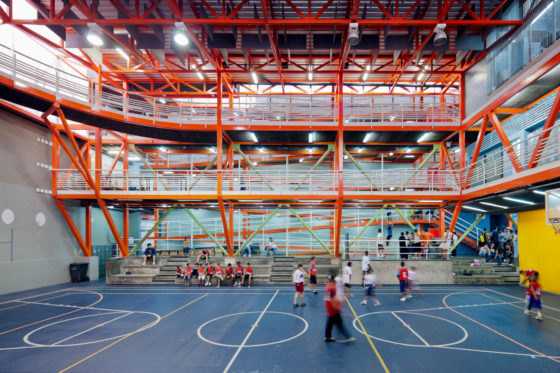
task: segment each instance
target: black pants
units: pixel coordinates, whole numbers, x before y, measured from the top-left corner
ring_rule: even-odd
[[[340,313],[336,313],[336,314],[332,316],[327,318],[327,322],[325,332],[325,338],[330,339],[328,338],[332,338],[332,330],[334,325],[336,325],[345,338],[350,338],[350,335],[344,327],[342,323],[342,319],[341,318]]]

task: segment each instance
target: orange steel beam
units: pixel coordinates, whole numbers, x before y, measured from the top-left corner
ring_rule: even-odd
[[[216,148],[217,154],[217,194],[222,224],[226,238],[226,243],[228,247],[228,256],[233,247],[233,240],[229,233],[228,222],[226,216],[224,203],[222,193],[222,177],[223,159],[222,155],[223,149],[222,113],[222,74],[218,72],[217,83],[217,144]]]
[[[127,202],[123,203],[122,219],[123,227],[122,226],[123,234],[123,241],[127,249],[127,255],[128,257],[129,237],[129,227],[130,229],[129,220],[129,207]]]
[[[83,253],[85,257],[90,257],[92,253],[85,243],[82,237],[71,216],[66,207],[62,201],[56,197],[53,198],[55,202],[72,233]]]
[[[270,43],[274,58],[275,59],[282,89],[282,92],[284,92],[284,85],[285,81],[284,74],[282,66],[282,58],[280,50],[278,46],[277,32],[270,26],[269,21],[268,8],[272,6],[271,0],[261,0],[261,9],[263,13],[263,17],[265,22],[265,27]]]
[[[524,170],[524,169],[517,155],[512,147],[510,142],[499,120],[494,112],[490,112],[488,115],[489,119],[492,121],[493,127],[497,134],[501,142],[507,153],[514,168],[518,173]]]
[[[486,134],[487,125],[489,120],[487,115],[485,116],[482,123],[478,136],[475,147],[467,173],[465,181],[464,189],[468,188],[470,184],[470,178],[475,167],[475,165],[478,160],[479,155],[485,134]]]
[[[459,216],[462,205],[462,201],[458,201],[455,207],[449,227],[452,232],[454,231],[457,220]]]
[[[556,96],[548,116],[542,130],[543,130],[542,134],[539,137],[536,145],[527,168],[529,169],[533,168],[537,166],[541,156],[542,151],[545,147],[551,132],[552,128],[555,124],[559,114],[560,108],[560,89],[556,92]]]
[[[79,151],[79,148],[73,135],[71,130],[67,129],[67,133],[72,146],[76,152],[76,156],[73,155],[71,150],[63,141],[51,122],[47,119],[48,113],[52,108],[43,114],[43,121],[51,131],[54,137],[55,136],[66,153],[92,189],[95,197],[106,219],[112,233],[123,256],[127,256],[128,252],[127,248],[123,247],[123,243],[121,239],[118,231],[108,210],[104,200],[101,196],[100,191],[96,186],[86,167],[86,163]],[[67,123],[64,115],[57,104],[54,104],[55,109],[64,126],[67,127]]]

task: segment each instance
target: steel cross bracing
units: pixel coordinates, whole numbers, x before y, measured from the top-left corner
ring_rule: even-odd
[[[283,86],[287,83],[306,83],[309,70],[313,71],[315,83],[336,84],[337,75],[343,68],[346,82],[362,83],[361,75],[370,66],[369,84],[403,85],[404,90],[417,91],[406,86],[415,85],[419,66],[429,66],[428,81],[446,86],[457,80],[459,75],[484,54],[475,49],[459,55],[453,48],[458,27],[467,27],[467,35],[481,35],[483,27],[518,26],[522,21],[500,20],[501,11],[506,1],[496,2],[485,0],[476,5],[455,0],[435,1],[406,0],[394,3],[373,2],[305,1],[296,0],[266,1],[254,4],[245,0],[224,2],[219,6],[207,1],[145,1],[125,2],[116,0],[96,2],[71,1],[62,4],[54,1],[28,0],[41,16],[37,19],[14,19],[11,7],[0,9],[0,16],[4,24],[12,24],[45,43],[50,42],[30,29],[29,25],[46,25],[57,31],[62,39],[49,45],[93,70],[102,72],[101,82],[140,92],[163,95],[182,93],[210,94],[213,90],[218,70],[225,74],[226,91],[236,90],[233,84],[251,83],[251,72],[256,71],[267,82]],[[69,51],[66,45],[71,35],[80,34],[91,24],[98,24],[108,45],[101,49],[104,69],[99,69],[86,52],[83,57]],[[372,58],[371,47],[349,50],[345,37],[350,22],[358,22],[362,34],[380,36],[379,54]],[[436,24],[446,22],[452,48],[442,53],[434,53],[424,61],[421,56]],[[386,49],[386,36],[408,33],[414,42],[407,53],[402,53],[395,72],[393,49]],[[168,41],[177,21],[183,23],[194,47],[174,51]],[[299,48],[278,43],[290,35],[305,34],[307,38]],[[319,35],[331,35],[336,43],[329,47],[314,47],[313,40]],[[154,34],[162,44],[153,50],[141,46],[154,40]],[[256,37],[260,45],[243,44],[243,39]],[[126,60],[114,48],[118,47],[129,55]],[[151,51],[164,49],[163,59]],[[196,73],[201,71],[205,74],[202,82]],[[222,41],[227,37],[234,41],[227,45]]]

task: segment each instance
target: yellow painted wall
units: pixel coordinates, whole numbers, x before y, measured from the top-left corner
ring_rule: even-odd
[[[545,218],[545,209],[518,212],[518,238],[520,270],[533,269],[539,271],[539,281],[544,291],[560,293],[560,235],[555,235],[552,226],[546,225]]]

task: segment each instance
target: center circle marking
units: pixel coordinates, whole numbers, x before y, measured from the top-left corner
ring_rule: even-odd
[[[384,342],[403,346],[414,347],[447,347],[459,344],[465,341],[468,337],[468,332],[464,327],[457,323],[442,317],[426,314],[416,312],[400,311],[397,313],[404,313],[423,316],[441,320],[456,326],[463,332],[463,337],[456,341],[448,343],[435,345],[414,344],[410,344],[402,342],[393,341],[380,338],[368,333],[368,336],[377,340]],[[359,333],[364,334],[364,331],[359,328],[357,324],[358,319],[356,317],[353,322],[353,326]],[[381,311],[383,312],[373,312],[364,314],[357,317],[360,319],[366,316],[390,312]],[[403,327],[407,327],[404,324]]]
[[[209,324],[218,320],[226,318],[240,315],[251,314],[261,314],[263,311],[249,311],[247,312],[243,312],[235,313],[218,317],[210,320],[204,323],[198,328],[197,333],[199,338],[208,343],[211,344],[224,347],[235,348],[241,347],[241,345],[226,344],[213,341],[206,338],[202,335],[202,329]],[[272,311],[267,311],[266,314],[278,314],[290,316],[296,318],[300,320],[304,323],[304,328],[297,334],[291,337],[281,340],[271,342],[267,343],[248,345],[242,346],[245,348],[261,347],[273,345],[290,341],[297,338],[306,332],[308,328],[308,324],[305,319],[297,315],[291,314],[286,312]]]

